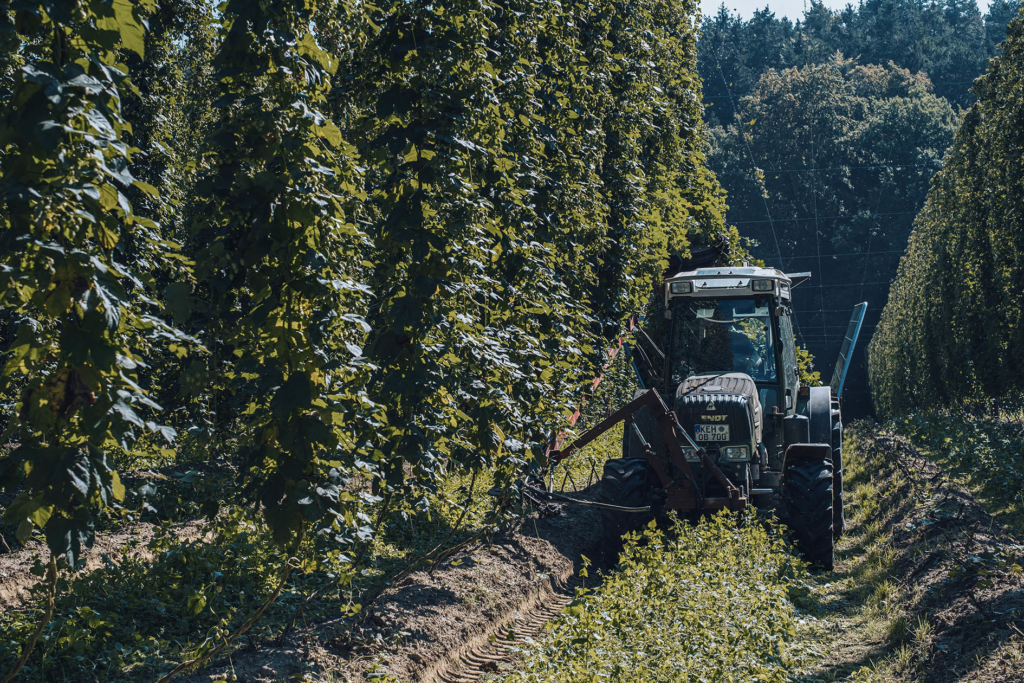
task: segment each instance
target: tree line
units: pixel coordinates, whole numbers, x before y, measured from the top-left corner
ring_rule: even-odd
[[[965,115],[943,170],[937,175],[913,231],[870,350],[870,377],[874,400],[883,414],[896,415],[914,408],[957,405],[982,399],[1017,397],[1024,385],[1020,371],[1024,358],[1024,318],[1021,311],[1024,286],[1024,241],[1021,139],[1024,134],[1022,84],[1024,80],[1024,15],[1018,15],[1010,24],[1005,41],[974,88],[978,100]]]
[[[968,106],[974,100],[970,92],[971,82],[981,75],[1005,34],[1007,24],[1016,14],[1020,3],[1015,0],[993,0],[983,16],[974,0],[942,0],[934,3],[917,0],[870,0],[833,11],[817,0],[812,0],[798,21],[776,16],[768,7],[754,12],[748,21],[728,12],[724,3],[716,14],[704,20],[699,48],[698,69],[704,83],[704,99],[715,106],[712,112],[722,124],[732,121],[735,112],[729,100],[737,101],[753,92],[761,75],[770,69],[780,70],[828,61],[838,52],[863,64],[895,64],[914,73],[923,72],[933,81],[936,94],[957,106]]]

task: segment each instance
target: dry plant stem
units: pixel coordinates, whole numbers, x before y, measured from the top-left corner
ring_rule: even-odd
[[[239,628],[219,645],[201,656],[179,664],[164,676],[159,679],[156,683],[166,683],[183,671],[199,665],[209,660],[231,645],[241,636],[248,632],[272,603],[278,598],[292,571],[293,567],[291,560],[293,553],[289,552],[282,571],[281,577],[273,593],[259,607]],[[295,551],[299,548],[304,532],[300,531],[295,543]]]
[[[434,560],[428,573],[433,573],[443,561],[459,550],[477,541],[483,534],[483,530],[480,530],[465,540],[450,547],[442,551]]]
[[[8,683],[14,679],[26,663],[34,648],[43,630],[52,618],[55,602],[57,575],[57,567],[56,558],[51,554],[47,575],[48,581],[47,590],[46,609],[35,630],[26,644],[21,657],[13,668],[3,679],[2,683]]]
[[[485,535],[486,527],[479,530],[464,540],[442,551],[435,559],[431,567],[431,572],[445,559],[461,549],[473,544]],[[389,585],[396,585],[404,580],[423,562],[432,556],[442,548],[443,543],[436,546],[430,551],[423,554],[411,562],[398,574],[390,580]],[[386,585],[377,589],[369,598],[364,601],[363,614],[368,614],[368,608],[385,592]]]
[[[435,559],[430,569],[431,573],[442,562],[456,552],[476,542],[485,534],[485,530],[481,529],[461,542],[450,547],[441,552]],[[406,578],[425,560],[439,550],[441,546],[437,546],[431,551],[421,556],[406,566],[406,568],[392,579],[390,585],[398,584]],[[366,612],[368,607],[378,598],[384,593],[386,586],[378,589],[369,599],[365,601],[364,612]]]
[[[422,554],[411,562],[400,572],[391,579],[389,584],[394,585],[399,583],[409,576],[421,563],[430,558],[436,553],[440,553],[434,560],[429,571],[433,572],[439,564],[452,554],[476,541],[484,535],[487,525],[459,543],[447,549],[442,550],[454,534],[458,531],[468,511],[475,485],[476,474],[475,470],[472,476],[468,495],[461,514],[447,537],[440,543],[430,550]],[[363,612],[364,618],[369,612],[369,608],[384,592],[387,586],[382,586],[364,601]]]
[[[461,527],[467,513],[472,502],[477,472],[475,469],[472,474],[468,492],[459,517],[447,536],[441,543],[436,546],[433,552],[447,544],[452,537]],[[430,568],[429,573],[433,573],[441,559],[439,557]]]

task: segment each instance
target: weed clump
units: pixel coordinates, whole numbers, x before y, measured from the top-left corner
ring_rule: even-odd
[[[790,593],[803,582],[804,570],[778,531],[751,520],[739,525],[733,516],[723,513],[696,525],[676,523],[668,534],[651,525],[641,534],[630,534],[618,568],[596,592],[582,592],[549,627],[549,634],[527,657],[527,662],[505,683],[572,683],[597,680],[625,683],[635,681],[762,681],[768,683],[788,681],[803,657],[796,642],[798,617]]]

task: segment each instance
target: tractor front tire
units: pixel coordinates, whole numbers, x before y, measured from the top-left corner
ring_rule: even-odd
[[[650,504],[651,477],[648,463],[645,458],[620,458],[607,461],[604,466],[600,492],[600,502],[621,507],[644,507]],[[607,510],[602,510],[603,531],[602,538],[602,546],[605,566],[610,568],[616,564],[624,545],[622,537],[625,533],[640,529],[654,517],[650,514]]]
[[[829,571],[833,570],[834,566],[833,464],[829,459],[816,458],[790,464],[786,469],[787,521],[795,537],[797,546],[805,560],[815,568]]]

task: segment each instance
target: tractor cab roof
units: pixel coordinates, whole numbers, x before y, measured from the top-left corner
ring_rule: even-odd
[[[785,274],[774,268],[757,267],[753,266],[731,267],[711,267],[698,269],[694,271],[680,272],[676,277],[681,275],[686,276],[722,277],[724,276],[739,275],[753,277],[785,277]]]
[[[666,305],[674,298],[683,297],[715,298],[749,296],[753,294],[774,296],[785,301],[790,301],[793,288],[810,278],[810,272],[787,274],[775,268],[748,266],[722,266],[718,267],[701,268],[691,271],[681,271],[666,279],[665,284]]]

